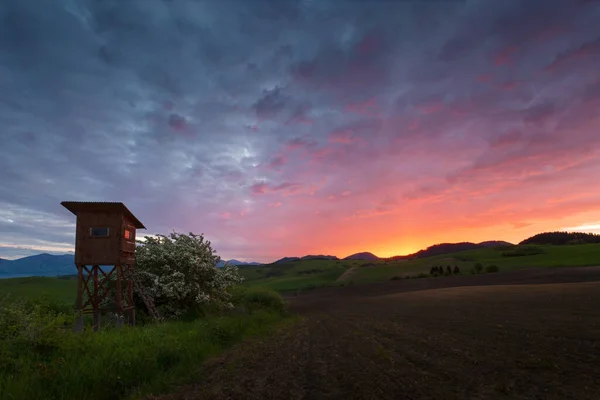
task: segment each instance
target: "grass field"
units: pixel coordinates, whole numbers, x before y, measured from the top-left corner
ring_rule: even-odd
[[[335,281],[339,277],[349,268],[361,265],[365,263],[364,261],[334,260],[304,260],[259,267],[243,267],[239,270],[246,280],[245,284],[248,286],[259,286],[278,291],[284,291],[313,288],[327,285]]]
[[[522,249],[538,249],[541,253],[532,255],[516,256],[502,256],[509,250],[501,248],[491,248],[468,251],[433,257],[406,261],[392,262],[374,267],[359,269],[354,276],[355,282],[375,282],[389,279],[395,276],[404,276],[422,273],[428,274],[431,267],[436,265],[451,266],[458,265],[463,274],[469,273],[475,263],[480,263],[484,266],[497,265],[500,271],[508,271],[536,267],[550,268],[554,267],[589,266],[600,265],[600,244],[585,244],[583,245],[555,246],[550,245],[542,246],[521,246]]]
[[[24,302],[16,297],[5,303],[0,297],[0,400],[68,400],[72,399],[107,400],[123,398],[137,398],[147,393],[167,390],[174,385],[188,382],[195,378],[204,360],[217,355],[230,346],[248,337],[265,335],[286,321],[294,321],[286,314],[284,302],[276,292],[239,288],[234,291],[232,300],[239,308],[231,312],[213,312],[190,321],[181,320],[119,329],[106,325],[98,332],[92,332],[89,325],[83,333],[72,333],[74,318],[71,307],[44,300]],[[20,294],[27,296],[32,294],[26,291]]]
[[[462,274],[469,274],[475,263],[480,263],[484,266],[497,265],[500,271],[508,271],[536,267],[588,266],[600,265],[600,244],[586,244],[562,246],[522,246],[521,249],[537,249],[541,253],[532,255],[507,257],[502,254],[508,250],[489,248],[412,260],[394,261],[337,260],[308,260],[261,266],[240,266],[240,271],[246,280],[244,285],[248,287],[262,287],[281,292],[310,289],[318,287],[358,284],[385,281],[395,277],[405,277],[428,274],[432,266],[459,266]],[[71,278],[29,277],[23,278],[0,279],[0,293],[9,294],[15,297],[34,298],[42,295],[63,303],[74,304],[76,292],[76,280]],[[352,272],[344,275],[348,270]]]
[[[260,267],[244,267],[240,269],[248,286],[260,286],[283,292],[295,290],[309,289],[322,286],[355,284],[385,281],[395,277],[404,277],[428,274],[432,266],[458,266],[463,274],[468,274],[477,262],[485,266],[497,265],[500,271],[508,271],[536,267],[545,267],[584,266],[600,265],[600,244],[585,244],[583,245],[553,246],[522,246],[509,250],[505,248],[489,248],[418,259],[394,261],[332,260],[310,260],[268,265]],[[528,250],[540,251],[538,254],[515,256],[504,256],[503,253],[517,249]],[[350,269],[354,269],[342,279],[338,279]]]
[[[600,353],[600,311],[599,285],[588,280],[600,278],[598,268],[575,268],[579,266],[600,265],[600,245],[522,247],[515,249],[486,249],[407,261],[315,260],[240,269],[247,280],[236,293],[245,310],[240,314],[214,316],[189,322],[175,322],[121,330],[107,329],[98,333],[73,334],[70,330],[77,281],[72,278],[17,278],[0,280],[0,294],[10,296],[0,308],[0,399],[93,399],[136,398],[151,393],[169,392],[173,385],[202,380],[202,391],[197,398],[243,398],[254,396],[290,398],[303,393],[308,398],[350,398],[358,393],[364,398],[395,398],[399,392],[414,398],[549,398],[598,398],[587,394],[600,392],[600,388],[591,377]],[[261,340],[285,319],[281,298],[266,289],[290,292],[293,311],[307,316],[284,333]],[[435,265],[459,265],[464,276],[401,280],[392,277],[426,274]],[[61,304],[64,311],[56,318],[52,307],[34,306],[25,313],[19,301],[40,298]],[[257,338],[218,360],[202,364],[249,335]],[[474,264],[497,265],[505,274],[469,274]],[[483,287],[527,282],[540,283],[564,282],[561,277],[584,283]],[[186,398],[195,388],[165,398]],[[331,287],[313,291],[303,290],[322,286]],[[374,286],[357,284],[384,281]],[[442,289],[450,285],[471,287]],[[502,254],[513,250],[512,257]]]
[[[16,278],[0,279],[0,295],[8,295],[12,298],[16,298],[33,299],[41,297],[45,297],[59,303],[75,305],[77,289],[77,282],[76,278],[36,277],[26,277],[22,278]]]

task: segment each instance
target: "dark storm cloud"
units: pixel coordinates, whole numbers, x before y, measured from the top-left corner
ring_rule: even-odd
[[[599,93],[589,58],[596,58],[598,3],[575,4],[567,0],[486,2],[229,1],[221,2],[134,0],[73,1],[4,0],[0,5],[0,224],[0,257],[36,246],[40,249],[63,251],[74,240],[74,217],[60,206],[60,200],[122,200],[155,233],[173,229],[203,231],[224,251],[250,252],[257,240],[222,222],[224,215],[257,219],[269,203],[269,213],[285,211],[285,201],[265,200],[278,195],[294,198],[349,192],[348,184],[374,186],[373,175],[387,179],[437,173],[431,163],[402,164],[396,159],[410,160],[409,152],[423,148],[444,154],[445,149],[465,147],[458,138],[484,126],[477,134],[493,151],[530,137],[507,134],[514,125],[558,126],[558,115],[575,122],[580,115],[590,115]],[[576,92],[588,108],[570,106]],[[577,79],[566,76],[572,68],[586,69]],[[518,155],[527,161],[527,151],[548,151],[535,146]],[[312,216],[313,208],[299,206],[295,208]],[[364,161],[356,168],[357,157]]]
[[[252,106],[256,113],[259,118],[263,119],[272,118],[276,117],[279,112],[285,108],[288,99],[282,92],[281,88],[277,87],[270,90],[265,90],[262,97],[255,102]]]

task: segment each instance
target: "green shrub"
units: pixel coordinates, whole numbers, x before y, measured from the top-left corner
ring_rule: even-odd
[[[71,327],[74,320],[74,311],[67,306],[52,301],[45,297],[30,301],[12,300],[8,301],[8,297],[5,297],[0,300],[0,341],[5,340],[15,340],[22,343],[26,343],[37,346],[53,346],[54,342],[62,333],[62,331]]]
[[[232,302],[234,306],[246,308],[251,311],[260,310],[266,310],[278,313],[285,313],[285,303],[282,297],[277,292],[262,288],[250,288],[240,287],[232,293]]]
[[[265,274],[265,278],[268,278],[282,276],[286,273],[281,269],[271,269]]]
[[[153,237],[146,236],[143,242],[139,242],[135,249],[136,267],[133,273],[138,278],[145,289],[146,295],[152,298],[157,309],[161,316],[167,319],[175,319],[184,314],[191,312],[210,303],[225,306],[229,305],[228,291],[244,280],[237,267],[226,264],[222,267],[217,267],[220,258],[212,247],[211,242],[206,240],[202,234],[198,235],[193,233],[183,234],[173,232],[167,236],[158,234]],[[111,292],[112,299],[116,293],[114,288]],[[146,308],[141,301],[138,308]],[[110,299],[105,301],[110,304]]]
[[[499,271],[499,267],[496,265],[490,265],[485,268],[486,273],[494,273]]]
[[[468,262],[469,261],[473,261],[474,259],[474,257],[472,256],[460,255],[456,255],[454,258],[460,261]]]
[[[515,257],[530,256],[539,254],[543,254],[544,252],[543,250],[537,247],[529,246],[525,247],[520,247],[513,250],[503,252],[502,255],[504,257]]]
[[[309,270],[305,270],[299,271],[295,274],[300,275],[316,274],[324,272],[326,272],[322,269],[307,269]],[[281,275],[283,275],[282,273]]]
[[[474,266],[474,268],[476,272],[477,273],[481,273],[481,272],[483,269],[483,265],[480,263],[476,263]]]

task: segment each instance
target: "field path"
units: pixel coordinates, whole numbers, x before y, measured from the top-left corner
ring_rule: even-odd
[[[600,365],[600,267],[534,270],[473,276],[404,280],[371,285],[323,289],[290,298],[291,308],[304,316],[299,323],[284,327],[272,337],[248,340],[206,364],[198,383],[178,388],[173,394],[149,398],[162,400],[205,399],[556,399],[600,399],[600,381],[596,378]]]
[[[342,282],[346,280],[356,273],[358,268],[359,267],[352,267],[348,269],[341,275],[336,279],[336,282]]]

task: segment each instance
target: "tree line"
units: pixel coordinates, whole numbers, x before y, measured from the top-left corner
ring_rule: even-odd
[[[600,234],[573,232],[555,231],[557,232],[548,232],[537,234],[518,243],[522,245],[558,245],[581,244],[585,244],[600,243]]]

